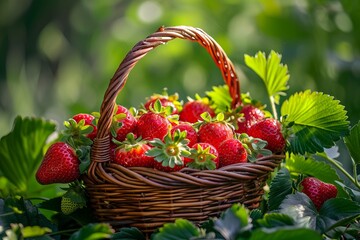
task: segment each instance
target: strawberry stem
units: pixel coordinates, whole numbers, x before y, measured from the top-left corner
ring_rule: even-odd
[[[356,187],[360,189],[360,185],[358,179],[353,177],[335,160],[329,157],[325,154],[320,155],[325,158],[325,160],[329,161],[331,163],[347,177]],[[357,176],[356,165],[353,160],[353,166],[354,176]]]
[[[273,95],[271,95],[269,96],[272,109],[274,119],[276,119],[277,121],[278,117],[276,107],[275,100]]]

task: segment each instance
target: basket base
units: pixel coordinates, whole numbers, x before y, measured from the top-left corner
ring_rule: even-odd
[[[244,204],[248,209],[254,209],[259,207],[264,193],[263,187],[266,177],[265,176],[256,180],[211,187],[181,187],[170,189],[161,189],[147,185],[146,188],[122,188],[115,184],[91,184],[86,187],[90,198],[91,206],[97,219],[101,222],[106,222],[113,226],[116,231],[123,227],[135,227],[148,236],[166,223],[170,223],[179,218],[186,219],[198,225],[212,217],[218,217],[224,211],[236,203]]]

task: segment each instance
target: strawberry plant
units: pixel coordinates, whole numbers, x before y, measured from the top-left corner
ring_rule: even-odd
[[[110,141],[110,164],[116,171],[121,168],[154,170],[162,178],[162,172],[171,172],[176,179],[178,172],[188,171],[211,176],[211,172],[236,166],[246,168],[250,162],[259,161],[274,153],[284,155],[284,159],[267,181],[260,207],[251,210],[241,203],[234,203],[217,217],[211,217],[197,224],[182,217],[162,225],[151,235],[151,239],[295,239],[299,238],[318,239],[356,239],[360,234],[360,185],[357,172],[360,161],[360,122],[350,128],[345,107],[334,97],[324,93],[308,90],[296,93],[285,99],[290,77],[287,66],[281,63],[281,56],[272,50],[268,56],[261,52],[253,56],[245,55],[245,64],[262,79],[269,97],[270,109],[250,97],[249,93],[241,95],[243,104],[232,110],[228,86],[215,86],[205,93],[205,97],[196,96],[196,100],[190,99],[183,106],[177,95],[159,94],[151,96],[138,111],[131,111],[120,105],[114,112]],[[90,149],[95,139],[92,134],[98,130],[96,115],[79,114],[65,122],[65,129],[50,140],[49,136],[55,132],[56,124],[44,119],[16,117],[12,131],[0,139],[1,174],[0,179],[0,195],[1,236],[16,239],[31,237],[42,237],[46,239],[144,239],[148,237],[136,227],[116,228],[105,223],[98,223],[88,202],[98,201],[89,197],[80,176],[88,170]],[[121,175],[124,179],[115,179],[127,183],[129,176]],[[340,155],[338,144],[346,146]],[[126,198],[120,195],[114,198]]]

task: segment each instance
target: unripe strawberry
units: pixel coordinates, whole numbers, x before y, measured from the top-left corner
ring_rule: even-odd
[[[75,202],[71,200],[71,198],[66,197],[62,197],[61,202],[61,212],[66,215],[68,215],[74,212],[78,209],[82,207],[82,204],[78,203]]]

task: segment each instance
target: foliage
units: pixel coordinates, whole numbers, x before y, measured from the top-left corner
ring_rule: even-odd
[[[152,1],[129,2],[125,1],[64,3],[53,4],[50,9],[63,9],[71,17],[65,18],[59,14],[65,23],[43,22],[33,38],[16,38],[29,40],[29,46],[39,46],[39,53],[21,49],[5,41],[10,47],[6,51],[6,71],[0,73],[1,97],[8,92],[13,104],[0,104],[0,113],[10,110],[4,119],[9,119],[16,113],[33,113],[63,119],[64,115],[93,109],[100,105],[102,99],[93,96],[106,89],[107,81],[96,81],[113,73],[113,66],[118,64],[120,57],[115,54],[124,55],[135,43],[132,39],[141,39],[159,26],[185,24],[202,27],[219,39],[231,58],[241,52],[251,52],[261,48],[280,48],[289,65],[281,64],[282,55],[272,50],[268,56],[261,51],[253,56],[245,55],[244,62],[250,69],[236,69],[241,73],[251,69],[262,79],[266,94],[255,84],[249,84],[249,79],[242,75],[241,90],[255,93],[255,98],[265,102],[263,95],[269,98],[273,115],[282,122],[288,142],[285,161],[269,180],[269,192],[266,192],[262,207],[251,211],[241,204],[234,204],[217,218],[210,218],[199,226],[185,219],[178,219],[174,222],[165,224],[150,237],[155,240],[164,239],[348,239],[359,237],[360,223],[360,186],[358,177],[360,127],[358,123],[349,130],[350,120],[354,121],[358,108],[358,69],[352,65],[355,61],[360,35],[357,29],[359,4],[345,1],[321,1],[315,4],[307,3],[305,7],[295,3],[281,4],[274,1],[241,2],[225,1],[220,4],[201,1],[192,16],[200,16],[184,20],[184,4]],[[32,238],[47,239],[147,239],[137,228],[114,229],[108,224],[94,222],[91,209],[84,207],[68,215],[61,213],[61,198],[58,193],[58,185],[46,187],[37,185],[34,180],[34,172],[42,156],[50,134],[55,133],[55,123],[44,119],[16,117],[12,132],[0,139],[0,184],[2,197],[0,201],[1,237],[12,239]],[[166,50],[160,50],[138,66],[127,86],[127,91],[120,94],[117,98],[126,105],[134,105],[142,101],[141,97],[163,84],[175,89],[182,95],[193,95],[219,83],[219,74],[211,61],[202,61],[206,53],[190,44],[171,43]],[[337,185],[339,192],[337,197],[326,201],[318,211],[308,197],[300,191],[299,186],[302,178],[309,175]],[[351,158],[330,156],[324,150],[343,140]],[[48,12],[50,6],[34,1],[23,7],[26,14],[36,10]],[[161,12],[155,20],[149,20],[149,16],[157,14],[143,14],[149,3],[156,9],[175,8],[172,12]],[[224,95],[218,99],[220,109],[228,109],[230,100],[223,88],[217,86],[213,91]],[[127,6],[122,18],[110,14],[114,8]],[[288,69],[292,69],[294,84],[294,95],[288,87],[289,74]],[[320,89],[331,94],[308,90],[297,92],[302,87]],[[247,34],[242,29],[248,26],[261,31]],[[29,19],[20,12],[13,15],[22,19],[26,24]],[[340,35],[339,31],[350,33],[344,38],[331,38]],[[59,80],[44,85],[44,79],[55,79]],[[3,34],[13,41],[10,30]],[[283,99],[286,90],[292,95],[287,99]],[[277,44],[271,39],[287,39]],[[228,41],[236,41],[234,48],[229,46]],[[78,15],[86,16],[86,21],[79,20]],[[74,39],[65,37],[75,32]],[[40,88],[44,91],[27,91]],[[320,41],[329,37],[332,41]],[[48,110],[53,108],[57,109],[56,113]],[[312,42],[305,46],[301,42]],[[34,199],[38,194],[43,198]],[[91,84],[85,84],[83,78]],[[345,111],[345,105],[350,107]]]
[[[26,194],[30,196],[41,188],[35,180],[34,176],[37,168],[42,160],[43,153],[43,149],[49,136],[54,132],[56,127],[55,122],[39,118],[23,117],[18,116],[14,121],[13,129],[10,133],[0,139],[0,160],[1,173],[0,177],[3,183],[0,186],[0,196],[5,196],[8,194]]]

